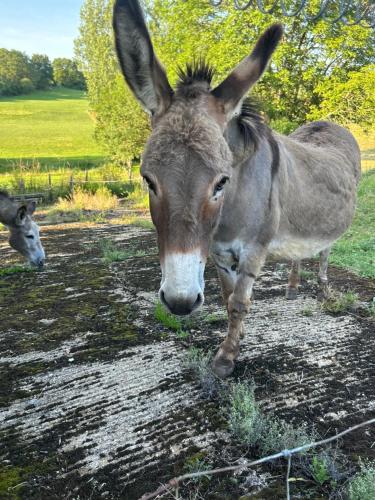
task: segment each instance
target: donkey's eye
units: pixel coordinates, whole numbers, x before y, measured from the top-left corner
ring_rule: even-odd
[[[144,180],[145,180],[150,190],[154,192],[156,195],[156,186],[154,182],[152,182],[152,180],[146,176],[144,176]]]
[[[29,239],[34,239],[34,235],[30,234],[32,235],[30,235],[25,236]]]
[[[229,179],[229,177],[228,176],[224,176],[216,185],[214,191],[214,195],[215,195],[223,190],[226,183]]]

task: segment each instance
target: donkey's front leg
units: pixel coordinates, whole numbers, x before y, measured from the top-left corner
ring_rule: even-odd
[[[215,374],[222,378],[229,376],[232,372],[234,368],[234,363],[239,353],[239,349],[240,339],[243,334],[243,321],[250,308],[251,303],[252,289],[255,280],[264,261],[263,257],[241,264],[233,292],[229,295],[227,303],[228,317],[228,333],[225,339],[221,345],[213,361],[212,367]]]

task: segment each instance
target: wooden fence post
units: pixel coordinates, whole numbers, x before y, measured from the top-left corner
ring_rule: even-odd
[[[70,187],[70,195],[73,200],[74,196],[74,178],[73,174],[71,174],[70,179],[69,185]]]
[[[52,179],[51,174],[49,171],[48,178],[48,182],[49,196],[49,200],[51,203],[53,199],[52,190]]]

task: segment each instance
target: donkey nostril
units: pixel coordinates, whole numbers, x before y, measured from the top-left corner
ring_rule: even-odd
[[[165,294],[163,290],[160,291],[160,296],[161,302],[169,308],[169,305],[165,297]]]
[[[203,294],[199,293],[195,302],[193,306],[193,309],[195,309],[199,307],[202,303],[203,299],[202,300],[202,295]]]

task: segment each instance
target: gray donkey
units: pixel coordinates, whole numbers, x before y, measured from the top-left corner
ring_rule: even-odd
[[[36,202],[30,202],[19,205],[11,200],[6,192],[0,190],[0,222],[6,226],[10,232],[9,244],[20,253],[32,264],[40,268],[43,267],[45,259],[45,253],[40,240],[38,225],[31,219],[36,207]]]
[[[114,10],[114,28],[117,53],[125,79],[136,97],[151,116],[152,132],[144,151],[141,172],[149,187],[151,217],[157,229],[162,275],[160,299],[173,314],[187,315],[203,304],[204,268],[209,252],[216,265],[228,313],[229,325],[228,332],[213,361],[213,368],[218,377],[228,376],[233,370],[243,332],[243,321],[250,308],[253,285],[268,255],[293,260],[287,291],[287,298],[295,297],[298,285],[300,260],[320,253],[320,280],[327,283],[327,261],[331,246],[350,225],[355,208],[356,188],[360,175],[360,153],[356,141],[346,129],[331,123],[320,121],[304,125],[288,137],[272,132],[244,97],[261,76],[282,36],[282,26],[273,24],[259,39],[250,55],[242,60],[223,82],[211,90],[212,69],[202,61],[181,70],[175,91],[171,88],[165,72],[155,54],[138,0],[116,0]]]

